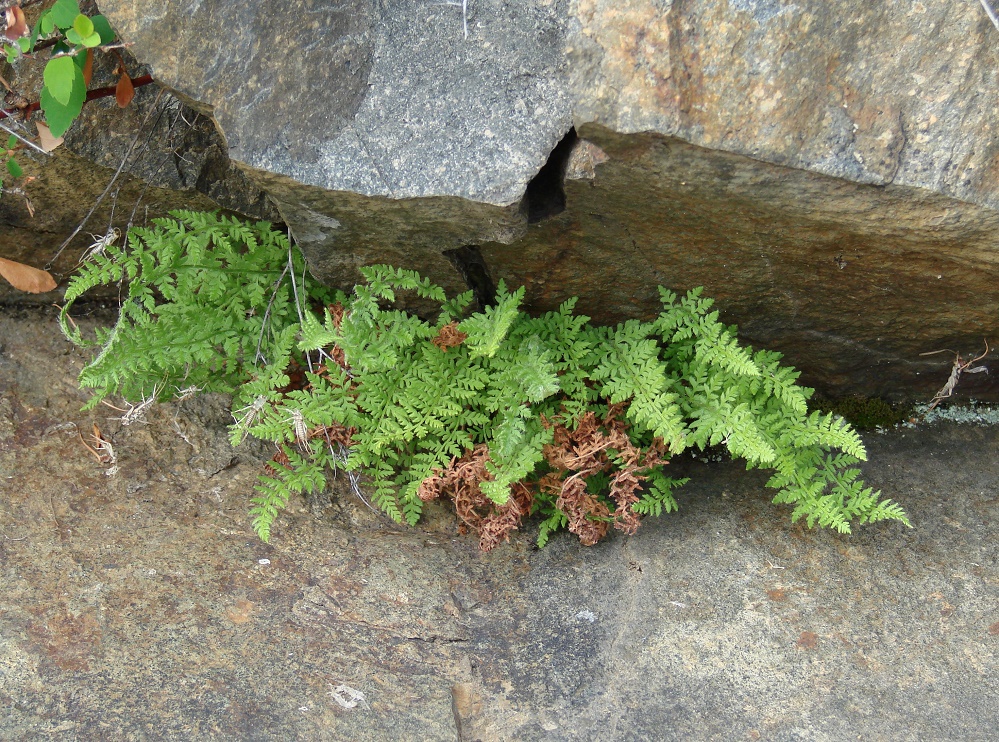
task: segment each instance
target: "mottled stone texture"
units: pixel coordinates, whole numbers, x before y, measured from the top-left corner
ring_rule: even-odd
[[[978,5],[910,2],[861,3],[584,0],[511,4],[488,0],[469,3],[465,36],[461,7],[413,1],[247,3],[108,0],[100,5],[158,79],[215,117],[233,159],[275,199],[320,277],[342,287],[355,282],[357,265],[385,261],[417,268],[452,290],[464,289],[469,272],[448,252],[475,245],[492,279],[528,284],[530,309],[548,309],[572,294],[599,323],[656,313],[656,284],[682,289],[702,283],[751,341],[782,350],[805,371],[805,380],[835,394],[850,391],[894,397],[925,396],[943,385],[951,360],[918,354],[949,346],[966,354],[999,331],[996,145],[992,142],[999,37]],[[996,384],[980,374],[961,385],[979,396],[996,396]]]
[[[17,156],[30,180],[21,186],[28,198],[11,191],[0,196],[0,256],[39,267],[49,265],[61,286],[51,294],[28,296],[0,281],[0,303],[58,302],[69,276],[94,240],[92,234],[103,235],[111,225],[123,232],[128,224],[147,226],[153,218],[164,217],[173,209],[215,210],[221,207],[251,218],[281,219],[259,188],[240,170],[233,167],[211,121],[183,108],[176,100],[151,86],[140,88],[132,104],[122,111],[110,98],[89,103],[62,145],[48,157],[22,152]],[[76,238],[54,259],[61,244],[87,216],[127,155],[129,162]]]
[[[997,146],[990,133],[996,124],[993,92],[999,83],[999,37],[983,10],[976,3],[914,2],[907,0],[785,3],[778,0],[685,0],[658,2],[647,0],[576,0],[572,11],[579,24],[569,40],[577,121],[598,121],[621,132],[658,131],[696,144],[864,183],[918,186],[977,203],[999,206]]]
[[[790,524],[790,507],[770,505],[765,472],[746,472],[738,462],[711,464],[674,458],[668,473],[692,479],[678,494],[679,512],[647,520],[633,537],[617,535],[589,549],[569,534],[558,534],[543,551],[532,550],[536,521],[489,555],[477,552],[475,538],[456,536],[454,515],[435,505],[417,528],[399,528],[376,516],[342,487],[331,508],[314,512],[294,497],[265,545],[251,532],[247,511],[261,463],[248,450],[228,447],[226,400],[209,396],[151,408],[147,425],[122,426],[107,407],[81,413],[84,398],[74,380],[85,359],[60,338],[51,309],[0,317],[0,740],[329,741],[537,742],[934,740],[994,741],[999,723],[999,616],[995,538],[999,517],[999,429],[936,423],[871,436],[864,478],[906,507],[915,529],[893,522],[860,527],[850,536]],[[95,422],[117,451],[120,469],[111,477],[80,443],[74,423],[85,437]],[[342,684],[364,695],[364,703],[345,709],[331,693]]]
[[[385,2],[300,0],[280,4],[215,0],[195,3],[137,0],[111,0],[100,5],[162,82],[213,111],[236,161],[323,188],[399,198],[452,195],[489,203],[508,204],[520,199],[525,186],[572,123],[562,47],[564,22],[552,1],[511,6],[497,0],[472,3],[468,40],[464,38],[461,8],[415,0]]]
[[[739,324],[743,336],[759,347],[779,348],[791,363],[806,371],[805,382],[835,394],[850,391],[896,399],[934,393],[945,381],[953,355],[920,357],[920,353],[951,347],[964,353],[983,348],[983,337],[999,338],[999,252],[996,248],[999,213],[913,188],[860,186],[812,173],[764,164],[739,156],[705,150],[654,135],[620,135],[592,126],[580,130],[611,157],[594,180],[566,181],[569,210],[528,230],[515,244],[487,243],[480,250],[496,276],[527,285],[530,305],[551,310],[568,296],[580,295],[578,310],[604,323],[657,313],[659,284],[680,291],[703,285],[706,295],[716,298],[726,320]],[[963,391],[979,397],[997,393],[996,381],[982,374],[962,380]]]
[[[200,193],[183,192],[151,186],[136,178],[126,176],[120,180],[117,200],[108,197],[95,212],[85,227],[56,260],[56,254],[61,244],[84,218],[114,173],[113,169],[95,166],[93,162],[61,148],[43,163],[20,158],[28,175],[39,177],[26,188],[34,210],[32,214],[21,196],[8,192],[0,198],[0,257],[41,268],[51,264],[50,270],[60,285],[55,291],[31,296],[18,291],[4,281],[0,281],[0,305],[35,303],[46,305],[60,303],[66,282],[95,238],[91,233],[104,234],[110,223],[124,229],[134,205],[138,204],[135,224],[145,225],[149,219],[166,216],[168,210],[186,208],[208,210],[217,208],[217,204]],[[96,294],[117,301],[118,288]]]

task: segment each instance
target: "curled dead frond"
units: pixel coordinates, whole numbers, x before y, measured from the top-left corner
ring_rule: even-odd
[[[546,474],[534,485],[524,481],[512,486],[510,499],[501,507],[481,492],[480,483],[493,479],[485,464],[489,461],[488,446],[480,444],[421,482],[417,495],[424,502],[447,496],[452,499],[463,532],[472,531],[479,535],[481,549],[486,552],[509,538],[509,533],[519,528],[522,521],[531,511],[537,493],[554,502],[556,508],[566,516],[569,530],[578,536],[584,545],[593,545],[606,536],[611,526],[627,534],[633,534],[640,524],[641,516],[632,509],[651,468],[665,463],[666,445],[660,440],[643,450],[635,446],[628,435],[629,425],[621,417],[625,405],[610,405],[603,419],[590,412],[580,417],[572,429],[562,421],[545,420],[545,425],[553,430],[553,442],[542,449],[547,463],[554,470]],[[607,474],[610,484],[606,495],[588,492],[587,480],[597,474]]]
[[[277,475],[279,466],[283,469],[288,469],[291,465],[291,461],[288,455],[283,450],[279,450],[272,458],[272,459],[265,464],[264,469],[267,475],[273,477]]]
[[[437,336],[433,338],[431,342],[440,349],[445,352],[450,348],[458,346],[467,339],[468,335],[458,329],[458,321],[453,321],[440,328]]]
[[[421,500],[428,501],[447,495],[453,500],[456,512],[460,520],[462,532],[474,531],[479,537],[481,551],[489,551],[504,541],[508,541],[510,532],[518,529],[522,521],[530,512],[533,501],[533,493],[526,484],[520,483],[513,486],[510,497],[504,505],[498,505],[481,492],[479,484],[492,478],[485,466],[489,456],[488,446],[480,444],[460,458],[453,460],[450,466],[425,479],[417,492]]]
[[[574,475],[563,482],[555,506],[568,516],[568,530],[577,535],[584,546],[594,545],[607,534],[611,516],[609,508],[594,495],[588,493],[585,481],[579,475]]]
[[[955,358],[948,380],[932,399],[927,410],[932,410],[944,400],[952,396],[960,380],[962,374],[988,373],[987,367],[973,365],[986,357],[991,350],[986,339],[984,352],[972,359],[965,361],[959,352],[943,350],[919,354],[923,357],[943,352],[954,352]]]
[[[342,303],[336,302],[329,305],[328,308],[335,328],[340,330],[345,313],[345,309]]]
[[[658,439],[644,450],[635,446],[628,434],[629,425],[619,418],[625,405],[609,405],[607,414],[601,420],[591,411],[578,419],[573,430],[561,422],[545,421],[553,430],[553,442],[543,449],[547,463],[555,470],[541,479],[542,490],[557,496],[556,506],[569,519],[569,530],[579,536],[583,545],[591,545],[607,534],[610,522],[616,529],[631,535],[639,528],[641,518],[632,506],[639,501],[639,493],[651,468],[665,463],[666,445]],[[616,505],[614,511],[596,495],[587,492],[585,480],[599,473],[607,473],[611,477],[607,497]]]
[[[331,425],[325,426],[320,426],[311,430],[309,436],[311,438],[323,437],[332,445],[350,449],[354,444],[354,437],[358,432],[356,428],[345,426],[338,422],[334,421]]]

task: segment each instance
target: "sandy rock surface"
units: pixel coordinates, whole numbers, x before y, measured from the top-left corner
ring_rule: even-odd
[[[245,515],[261,452],[230,450],[224,436],[229,414],[222,398],[196,399],[152,411],[147,425],[122,426],[107,407],[85,414],[73,380],[84,359],[59,337],[52,310],[4,310],[0,322],[0,739],[629,740],[993,739],[999,724],[999,571],[994,537],[999,509],[999,432],[994,428],[941,424],[868,437],[867,480],[906,506],[916,528],[884,523],[847,536],[806,530],[769,503],[762,476],[730,463],[673,462],[694,481],[680,494],[681,513],[645,524],[636,536],[587,549],[563,535],[539,553],[526,533],[489,555],[481,555],[442,509],[412,531],[391,527],[348,496],[336,494],[329,509],[295,502],[267,545],[254,538]],[[116,449],[119,471],[111,476],[81,443],[96,423]]]

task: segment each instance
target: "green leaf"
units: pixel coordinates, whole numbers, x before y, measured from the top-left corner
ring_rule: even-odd
[[[26,53],[30,50],[31,46],[31,42],[30,38],[26,37],[22,37],[17,40],[18,46],[22,53]]]
[[[17,146],[18,141],[17,137],[13,134],[8,137],[7,144],[7,149],[13,149]]]
[[[55,22],[53,19],[51,12],[46,12],[40,17],[34,33],[32,37],[32,48],[39,36],[48,36],[55,29]]]
[[[80,9],[77,0],[57,0],[50,10],[49,13],[54,24],[61,29],[67,29],[72,27],[76,19],[80,14]]]
[[[66,31],[66,37],[67,41],[74,45],[82,45],[83,37],[73,28],[71,28]]]
[[[7,160],[6,166],[8,171],[13,177],[18,178],[23,177],[23,170],[19,165],[12,157]]]
[[[45,88],[53,99],[64,106],[68,106],[72,97],[74,82],[80,73],[74,62],[73,58],[69,56],[61,56],[50,60],[45,66],[43,77]]]
[[[74,20],[72,25],[73,29],[78,33],[80,37],[85,38],[93,34],[95,30],[94,24],[90,18],[81,13]]]
[[[8,64],[14,64],[18,57],[16,48],[12,46],[7,46],[6,48],[7,60]]]
[[[115,34],[108,21],[104,15],[99,14],[92,17],[91,20],[93,24],[94,31],[100,35],[101,43],[106,44],[112,43],[115,39]]]
[[[86,91],[82,75],[75,64],[71,66],[75,72],[74,82],[68,104],[63,104],[56,100],[49,92],[47,88],[43,88],[40,98],[41,107],[51,132],[56,137],[62,136],[69,128],[79,115],[86,98]]]
[[[102,39],[100,35],[95,32],[90,35],[90,36],[83,38],[82,43],[83,47],[93,48],[101,45]]]

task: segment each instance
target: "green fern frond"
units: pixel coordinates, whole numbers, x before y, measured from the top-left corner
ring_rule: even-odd
[[[261,476],[255,489],[259,494],[251,499],[252,506],[250,510],[253,529],[264,542],[270,542],[271,528],[280,511],[286,507],[291,496],[314,492],[321,492],[326,486],[326,478],[324,468],[320,466],[310,457],[305,457],[289,446],[282,446],[282,450],[289,460],[288,467],[278,465],[274,468],[275,476]]]
[[[552,534],[560,530],[567,528],[569,523],[568,518],[563,512],[553,508],[553,511],[540,524],[539,534],[536,542],[539,549],[546,546]]]
[[[672,491],[684,486],[689,480],[688,478],[677,479],[669,478],[660,469],[653,469],[650,473],[650,486],[643,496],[631,508],[640,515],[647,515],[657,517],[663,514],[677,511],[679,506]]]
[[[442,288],[423,278],[415,271],[396,268],[386,265],[374,265],[358,269],[364,277],[373,295],[389,301],[395,301],[395,290],[410,290],[415,292],[418,296],[443,303],[447,300],[446,294]]]
[[[500,280],[497,290],[495,305],[486,308],[481,312],[474,314],[459,325],[459,330],[468,336],[465,345],[470,349],[473,357],[492,357],[497,352],[520,313],[519,308],[525,294],[524,286],[511,293],[507,291],[504,280]]]
[[[642,430],[646,430],[665,441],[673,454],[684,450],[688,446],[680,409],[677,403],[677,395],[669,391],[671,385],[666,366],[660,359],[660,348],[656,340],[649,338],[654,328],[632,319],[614,329],[603,329],[593,333],[591,357],[597,362],[590,372],[591,379],[603,383],[599,386],[600,394],[614,404],[630,401],[627,412],[628,418]]]
[[[590,412],[604,417],[612,405],[620,405],[633,445],[643,447],[659,437],[674,455],[692,446],[724,445],[750,467],[770,468],[775,502],[792,505],[792,519],[849,533],[852,524],[907,519],[900,506],[864,485],[856,464],[867,456],[858,434],[839,417],[806,411],[811,390],[797,386],[798,372],[780,365],[780,355],[739,345],[736,328],[726,326],[698,288],[681,297],[661,288],[663,310],[653,322],[628,321],[611,328],[591,328],[587,317],[574,315],[575,299],[537,318],[520,311],[525,288],[510,292],[501,281],[494,305],[469,315],[472,292],[448,300],[443,289],[413,271],[379,265],[361,268],[364,281],[349,295],[328,290],[306,275],[303,256],[290,248],[288,237],[264,222],[250,224],[213,214],[182,211],[147,228],[131,230],[124,246],[112,246],[88,259],[70,282],[59,324],[71,341],[97,349],[79,383],[93,391],[90,406],[113,394],[135,401],[183,387],[233,394],[231,441],[236,446],[248,435],[277,444],[287,465],[276,463],[258,485],[251,512],[254,530],[267,541],[274,521],[291,496],[323,488],[332,466],[368,474],[374,505],[398,522],[415,523],[422,511],[420,484],[481,443],[490,451],[481,491],[496,504],[507,503],[513,484],[534,481],[544,473],[545,447],[553,442],[553,421],[577,421]],[[87,338],[70,322],[71,306],[89,289],[120,282],[128,287],[116,323]],[[675,511],[674,490],[683,484],[655,468],[640,474],[649,484],[631,508],[640,516]],[[536,493],[534,510],[543,517],[538,544],[569,522],[549,491]],[[390,307],[402,290],[442,305],[435,324]],[[609,474],[600,471],[589,484],[598,499]],[[335,323],[329,307],[335,301],[344,310]],[[611,452],[612,466],[624,464]]]

